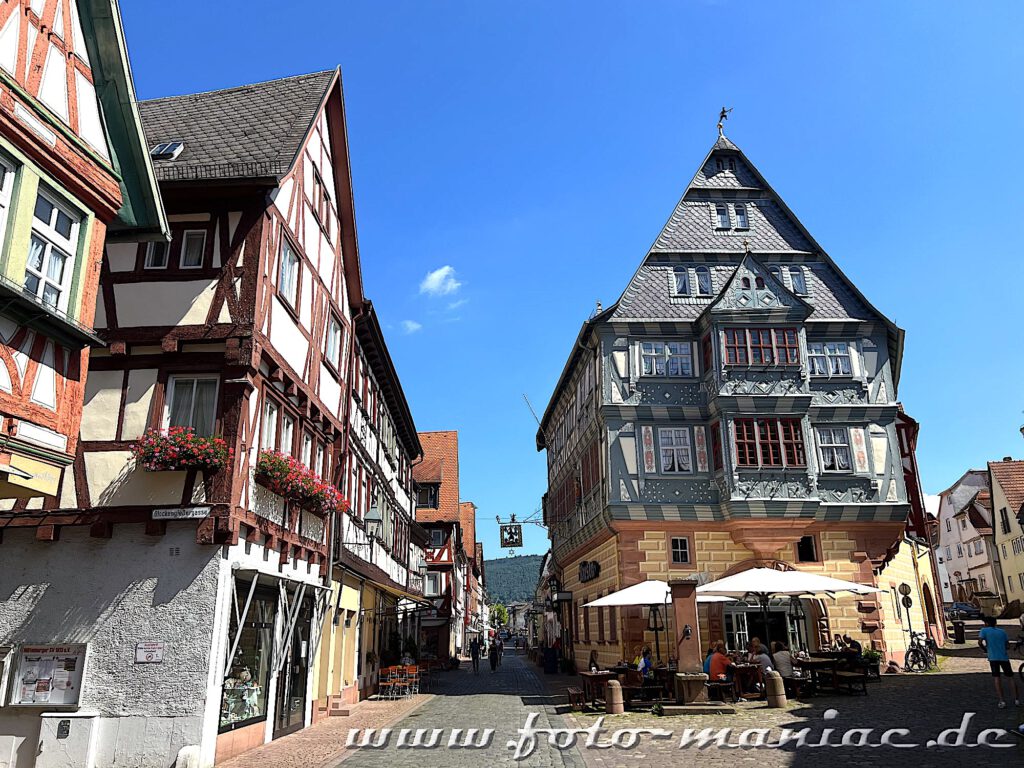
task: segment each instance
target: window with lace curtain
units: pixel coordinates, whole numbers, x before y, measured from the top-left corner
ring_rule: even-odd
[[[852,465],[848,430],[844,427],[841,428],[817,428],[818,443],[822,472],[852,472]]]
[[[76,252],[80,217],[47,192],[40,190],[37,196],[33,215],[31,236],[24,280],[24,291],[60,312],[66,312],[74,273],[74,256]]]
[[[210,436],[214,433],[218,384],[218,378],[214,376],[171,376],[168,383],[166,418],[166,427],[191,427],[196,435],[206,437]]]

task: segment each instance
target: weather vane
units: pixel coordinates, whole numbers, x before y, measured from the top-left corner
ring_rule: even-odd
[[[733,112],[733,108],[728,108],[728,109],[723,106],[720,112],[719,119],[717,126],[719,135],[720,137],[724,137],[724,123],[728,118],[729,113]]]

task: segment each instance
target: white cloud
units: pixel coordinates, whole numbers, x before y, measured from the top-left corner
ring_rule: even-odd
[[[938,495],[926,494],[924,496],[924,502],[927,513],[937,517],[940,502],[940,498]]]
[[[468,299],[463,298],[449,303],[447,306],[448,310],[452,311],[461,307],[468,303]]]
[[[419,286],[419,293],[434,296],[450,295],[456,293],[461,286],[461,282],[456,279],[454,267],[447,265],[428,273]]]
[[[403,320],[401,323],[402,328],[406,334],[412,334],[422,330],[422,324],[412,320]]]

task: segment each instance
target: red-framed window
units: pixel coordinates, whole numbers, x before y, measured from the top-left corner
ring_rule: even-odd
[[[803,437],[802,425],[799,419],[784,419],[779,422],[786,465],[792,467],[806,467],[806,458]]]
[[[748,333],[750,346],[750,360],[752,365],[771,365],[775,363],[775,357],[772,339],[772,333],[771,329],[749,329]]]
[[[778,467],[783,466],[781,447],[781,442],[778,429],[778,421],[765,419],[758,421],[758,437],[761,466]]]
[[[747,337],[745,329],[727,329],[724,331],[726,360],[726,364],[733,365],[748,365]]]
[[[758,467],[756,424],[754,419],[735,419],[734,423],[736,454],[736,462],[738,467]]]
[[[778,468],[794,468],[806,466],[806,456],[800,419],[760,419],[740,418],[733,421],[735,438],[736,466],[743,468],[759,467]]]
[[[776,354],[779,364],[798,364],[800,360],[798,340],[796,329],[792,328],[778,328],[774,330],[775,338]]]
[[[710,425],[710,439],[712,455],[713,468],[720,471],[723,467],[723,456],[720,422],[715,422]]]
[[[797,328],[761,328],[741,329],[731,328],[724,331],[725,364],[730,365],[794,365],[800,362]]]

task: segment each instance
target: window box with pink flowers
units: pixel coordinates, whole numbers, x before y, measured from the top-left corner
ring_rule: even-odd
[[[233,453],[223,438],[216,436],[207,437],[196,435],[192,427],[172,427],[167,430],[150,429],[134,443],[132,450],[138,463],[147,471],[177,471],[190,470],[217,471],[225,467],[230,463]]]
[[[274,493],[320,515],[327,515],[333,512],[346,509],[348,504],[338,489],[329,483],[324,481],[303,464],[293,457],[274,450],[264,449],[259,452],[254,474],[256,481]]]

